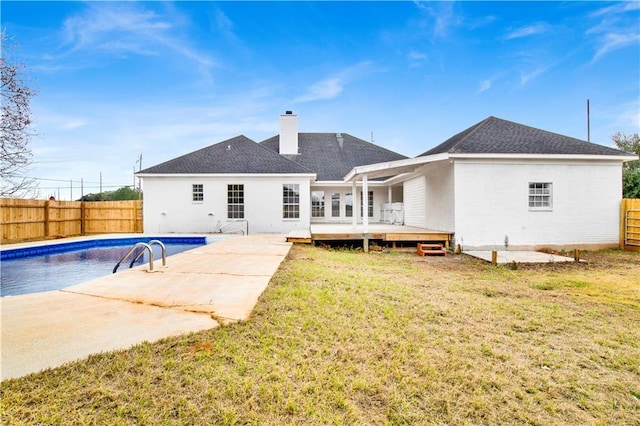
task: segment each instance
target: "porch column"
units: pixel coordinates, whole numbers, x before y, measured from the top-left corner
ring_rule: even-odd
[[[363,212],[362,213],[363,233],[368,234],[368,224],[369,226],[368,219],[368,175],[364,173],[362,181],[362,208]]]
[[[357,225],[357,207],[356,209],[357,203],[357,184],[355,176],[352,182],[352,221],[353,229],[356,229]]]
[[[392,188],[390,185],[388,188],[388,203],[392,203]]]

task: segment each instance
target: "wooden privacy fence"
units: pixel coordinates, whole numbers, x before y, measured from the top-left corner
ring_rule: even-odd
[[[621,205],[621,215],[620,248],[628,250],[640,251],[640,199],[623,199]]]
[[[84,235],[107,233],[141,233],[143,229],[142,216],[142,200],[90,202],[12,199],[1,198],[0,203],[1,217],[2,221],[0,238],[3,243],[56,238]]]

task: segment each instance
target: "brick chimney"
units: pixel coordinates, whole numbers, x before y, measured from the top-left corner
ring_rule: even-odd
[[[279,154],[283,155],[298,155],[298,116],[291,111],[287,111],[280,116]]]

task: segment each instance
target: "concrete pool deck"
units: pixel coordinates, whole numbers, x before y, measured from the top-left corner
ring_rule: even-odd
[[[0,379],[19,377],[48,368],[52,368],[101,352],[126,349],[135,344],[217,327],[220,323],[247,320],[260,296],[290,249],[293,243],[286,243],[284,235],[258,234],[227,239],[171,256],[167,260],[167,267],[163,267],[160,258],[154,262],[155,272],[148,272],[148,264],[56,291],[0,298],[2,329],[0,337],[1,354]]]

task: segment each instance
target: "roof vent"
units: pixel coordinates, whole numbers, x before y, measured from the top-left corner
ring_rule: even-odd
[[[342,149],[344,140],[341,133],[336,133],[336,138],[338,142],[340,147],[341,147]]]

